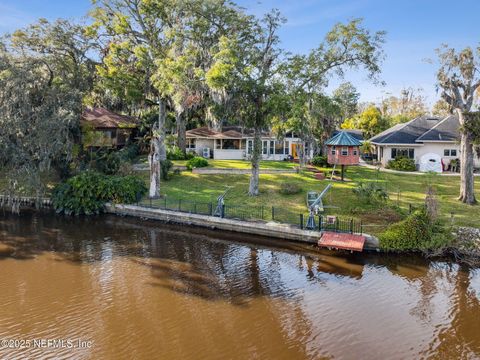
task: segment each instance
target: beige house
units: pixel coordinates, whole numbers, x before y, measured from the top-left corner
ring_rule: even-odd
[[[137,126],[136,119],[130,116],[118,114],[103,108],[86,108],[82,114],[80,123],[82,128],[83,136],[83,143],[85,147],[121,147],[126,145],[132,133]]]
[[[445,118],[440,118],[428,116],[424,116],[416,118],[406,123],[399,124],[371,138],[370,141],[374,146],[377,159],[383,166],[387,165],[389,161],[398,157],[405,157],[413,159],[417,165],[417,169],[422,170],[422,165],[434,160],[438,159],[443,170],[448,170],[451,160],[460,158],[460,146],[459,142],[460,136],[460,126],[458,117],[452,115]],[[480,168],[480,159],[475,155],[475,167]]]
[[[203,157],[221,160],[246,160],[250,159],[253,149],[253,131],[236,126],[226,126],[221,131],[217,131],[204,127],[190,130],[186,132],[187,144],[187,151],[194,152]],[[292,133],[287,134],[284,138],[278,139],[272,134],[268,132],[263,132],[261,140],[262,142],[262,160],[283,160],[289,158],[298,158],[301,149],[303,145],[303,141]],[[306,153],[307,158],[311,158],[312,153],[307,144]]]

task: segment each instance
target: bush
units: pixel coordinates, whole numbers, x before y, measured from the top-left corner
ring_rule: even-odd
[[[384,232],[379,236],[381,248],[388,250],[417,250],[424,249],[429,242],[431,241],[433,233],[429,218],[424,210],[417,210],[402,221],[392,225]]]
[[[179,147],[175,146],[171,147],[172,148],[167,149],[167,159],[170,160],[186,160],[187,155],[182,151],[181,151]]]
[[[188,161],[186,165],[187,167],[187,169],[191,170],[194,168],[208,167],[208,162],[205,158],[199,157],[194,157]]]
[[[380,186],[373,182],[368,183],[359,183],[353,190],[354,194],[358,197],[364,201],[369,204],[373,202],[384,202],[388,199],[388,195],[386,191]]]
[[[311,162],[314,166],[324,167],[328,167],[329,165],[327,160],[327,156],[322,156],[318,155],[314,157]]]
[[[89,169],[95,171],[103,173],[109,175],[113,175],[117,173],[120,167],[121,159],[118,152],[112,151],[108,149],[101,149],[96,151],[89,154],[87,158],[88,166]]]
[[[131,144],[127,146],[126,146],[117,152],[117,154],[121,161],[128,162],[130,162],[134,160],[139,154],[139,146],[136,144]]]
[[[279,192],[284,195],[292,195],[300,193],[302,190],[300,186],[294,183],[282,183],[280,187],[280,188]]]
[[[164,180],[168,180],[169,178],[169,173],[172,167],[173,167],[173,163],[171,160],[167,159],[160,162],[161,172],[161,178]]]
[[[90,171],[86,171],[71,178],[55,187],[52,193],[52,199],[53,205],[58,213],[64,213],[68,215],[79,215],[83,214],[88,215],[97,214],[102,211],[105,203],[110,201],[116,203],[131,203],[136,201],[148,191],[143,180],[135,176],[109,176],[96,172]]]
[[[389,161],[386,168],[390,169],[404,171],[415,171],[416,169],[415,163],[413,159],[411,159],[404,157],[399,157],[397,158]]]

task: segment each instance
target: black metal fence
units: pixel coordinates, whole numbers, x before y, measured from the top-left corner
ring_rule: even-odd
[[[226,203],[220,206],[215,202],[200,202],[183,199],[178,199],[170,197],[164,197],[159,199],[144,199],[138,202],[137,205],[149,208],[177,211],[194,214],[214,216],[245,221],[273,221],[297,227],[301,229],[305,229],[319,231],[328,231],[359,234],[363,234],[362,223],[353,219],[342,219],[336,216],[315,215],[311,217],[309,213],[298,213],[287,210],[283,208],[271,206],[254,206],[238,205]]]

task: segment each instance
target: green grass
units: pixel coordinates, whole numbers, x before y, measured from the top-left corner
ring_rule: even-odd
[[[250,169],[252,164],[248,161],[240,160],[216,160],[208,159],[209,164],[208,166],[209,168],[228,169],[226,168],[235,169]],[[298,164],[286,161],[260,161],[260,169],[294,169]],[[141,164],[148,165],[148,160],[146,156],[142,156],[136,159],[136,163]],[[174,160],[173,162],[175,166],[186,166],[187,160]]]
[[[439,203],[440,219],[449,223],[453,211],[455,225],[480,227],[480,206],[471,206],[460,203],[457,199],[460,177],[420,175],[397,174],[382,172],[363,167],[349,167],[346,175],[348,182],[333,182],[333,187],[325,197],[326,214],[333,214],[360,220],[369,226],[364,231],[376,234],[393,222],[397,221],[408,212],[409,204],[420,206],[424,203],[426,185],[431,182],[436,190]],[[256,197],[248,197],[249,175],[200,175],[185,171],[162,184],[162,193],[172,198],[203,202],[215,202],[217,196],[223,193],[228,186],[232,186],[226,197],[226,203],[241,204],[247,206],[273,206],[293,212],[306,213],[306,194],[308,190],[322,191],[330,180],[319,181],[309,172],[302,172],[298,174],[260,174],[260,195]],[[381,208],[365,204],[353,194],[352,190],[358,182],[368,181],[377,181],[385,187],[389,195],[388,205]],[[280,188],[282,182],[294,183],[301,187],[301,193],[293,195],[281,195]],[[225,167],[248,168],[248,162],[223,161],[219,164]],[[480,179],[476,177],[476,195],[480,200]],[[144,173],[147,182],[148,174]]]

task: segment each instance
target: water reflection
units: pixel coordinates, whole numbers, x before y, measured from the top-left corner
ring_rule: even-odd
[[[335,358],[356,359],[360,356],[370,358],[474,358],[480,356],[480,275],[477,270],[463,268],[447,262],[429,262],[419,257],[334,253],[296,244],[278,247],[278,241],[115,217],[103,217],[87,219],[61,218],[46,215],[24,214],[20,218],[7,215],[0,217],[0,286],[2,302],[0,309],[0,338],[23,338],[27,336],[50,338],[74,337],[94,340],[94,347],[74,353],[68,349],[0,350],[0,357],[27,357],[156,358],[239,358]]]

